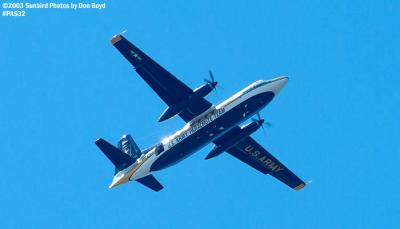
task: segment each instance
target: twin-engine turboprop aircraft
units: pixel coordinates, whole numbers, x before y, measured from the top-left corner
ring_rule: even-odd
[[[118,143],[117,147],[100,138],[95,143],[115,166],[115,175],[109,188],[134,180],[157,192],[164,187],[154,178],[153,173],[170,166],[184,159],[212,141],[215,145],[205,159],[210,159],[226,152],[259,171],[265,174],[269,174],[295,190],[300,190],[306,184],[280,162],[250,136],[254,132],[262,126],[264,120],[259,118],[239,127],[239,125],[260,111],[272,100],[288,81],[288,77],[280,77],[270,80],[258,80],[232,96],[218,105],[213,105],[203,97],[209,94],[217,85],[211,73],[211,81],[208,81],[203,85],[193,90],[179,80],[121,35],[115,35],[110,42],[132,64],[136,71],[162,99],[168,106],[160,117],[159,121],[163,121],[178,115],[187,123],[184,127],[172,135],[164,139],[159,143],[141,151],[130,135],[124,135]]]

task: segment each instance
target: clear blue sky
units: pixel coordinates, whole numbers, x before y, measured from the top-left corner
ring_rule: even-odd
[[[400,5],[398,1],[301,1],[159,1],[143,1],[107,2],[107,9],[82,11],[56,10],[30,11],[26,18],[1,18],[0,67],[0,162],[0,228],[264,228],[399,228],[400,208],[399,146],[400,114],[400,48]],[[264,134],[260,131],[253,136],[304,180],[312,180],[311,184],[300,192],[295,192],[271,177],[263,175],[225,154],[210,161],[203,160],[211,146],[205,148],[179,164],[155,175],[166,188],[158,194],[132,182],[109,191],[108,186],[112,178],[113,166],[94,145],[95,138],[102,137],[115,143],[123,133],[130,133],[142,148],[157,142],[180,128],[184,122],[176,118],[160,124],[156,122],[165,105],[132,69],[128,63],[110,44],[110,37],[126,29],[125,36],[191,87],[199,86],[210,68],[224,89],[207,97],[213,103],[219,102],[256,80],[285,75],[291,77],[287,86],[261,114],[274,125]]]

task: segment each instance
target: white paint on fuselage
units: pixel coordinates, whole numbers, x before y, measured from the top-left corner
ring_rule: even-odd
[[[110,188],[112,188],[116,186],[124,183],[131,180],[136,180],[151,174],[150,168],[151,166],[157,158],[156,153],[156,148],[153,148],[153,149],[146,153],[147,154],[142,154],[133,164],[114,175],[113,180],[109,187]]]
[[[207,128],[208,124],[215,120],[217,120],[220,116],[234,108],[243,102],[259,94],[267,92],[272,92],[276,95],[283,87],[287,83],[288,79],[287,77],[279,77],[274,79],[265,81],[266,80],[259,80],[251,84],[216,106],[212,106],[212,107],[189,122],[181,129],[172,135],[163,139],[161,142],[165,150],[158,155],[156,155],[154,148],[137,160],[146,160],[134,163],[133,165],[122,171],[121,171],[114,176],[114,180],[128,174],[130,175],[129,180],[135,180],[151,174],[150,168],[152,164],[162,155],[171,148],[180,142],[203,128]],[[204,119],[209,119],[205,125],[201,124]],[[129,172],[134,169],[137,170],[132,174]],[[135,163],[139,168],[134,167]],[[243,119],[248,119],[244,117]]]
[[[209,109],[205,112],[196,117],[191,121],[186,124],[183,128],[172,135],[163,139],[162,142],[165,151],[169,149],[183,140],[187,137],[201,129],[207,126],[206,124],[199,129],[197,125],[202,122],[201,121],[207,117],[211,116],[212,121],[213,121],[223,114],[229,111],[234,108],[238,105],[252,97],[259,94],[270,91],[277,94],[281,88],[285,85],[287,81],[287,77],[281,77],[266,81],[264,80],[259,80],[251,84],[218,105]],[[212,115],[213,112],[219,115]],[[175,140],[179,138],[179,142]],[[193,128],[196,131],[192,131]]]
[[[152,164],[155,162],[158,157],[157,157],[155,152],[155,148],[153,149],[147,153],[146,154],[145,160],[146,160],[138,169],[130,178],[130,180],[136,180],[143,177],[151,174],[151,173],[150,169]]]

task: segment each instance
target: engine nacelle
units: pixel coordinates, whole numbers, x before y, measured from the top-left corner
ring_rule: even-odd
[[[161,122],[166,120],[180,113],[181,112],[191,104],[196,102],[197,99],[203,98],[207,95],[216,87],[217,83],[218,82],[214,82],[210,83],[207,83],[195,89],[191,95],[187,98],[180,102],[174,105],[168,107],[161,115],[158,121]]]
[[[214,147],[206,157],[205,159],[207,160],[217,156],[234,146],[245,138],[247,137],[259,129],[262,125],[264,121],[264,120],[260,119],[262,120],[252,121],[252,122],[241,127],[241,131],[238,133],[228,141],[223,143],[224,144],[214,146]]]

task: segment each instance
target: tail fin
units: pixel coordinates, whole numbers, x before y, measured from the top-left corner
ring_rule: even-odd
[[[136,181],[153,190],[157,192],[164,188],[163,187],[156,179],[153,175],[150,175],[146,176],[136,180]]]
[[[131,136],[132,135],[126,134],[128,135],[123,135],[119,142],[118,143],[118,148],[131,157],[135,160],[140,157],[141,153],[140,149],[139,148]]]
[[[126,168],[135,162],[135,159],[134,159],[130,156],[114,146],[103,139],[99,138],[95,143],[100,149],[115,166],[117,170],[122,170]]]

